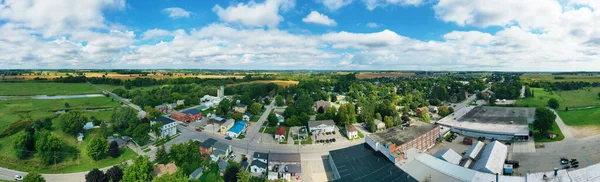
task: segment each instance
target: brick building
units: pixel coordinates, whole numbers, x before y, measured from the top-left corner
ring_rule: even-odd
[[[391,161],[395,163],[400,161],[405,158],[405,152],[413,147],[419,151],[425,151],[435,145],[436,141],[440,136],[440,127],[438,126],[422,122],[415,122],[413,126],[407,127],[398,126],[389,129],[384,132],[371,134],[366,137],[366,143],[376,151],[379,151],[387,157]]]
[[[171,117],[179,121],[186,122],[194,121],[198,120],[202,118],[202,114],[199,110],[195,109],[188,109],[190,110],[180,111],[174,111],[171,113]]]

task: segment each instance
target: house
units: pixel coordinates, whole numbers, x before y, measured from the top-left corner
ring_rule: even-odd
[[[208,138],[200,145],[200,154],[203,155],[208,155],[212,153],[213,152],[213,148],[214,144],[218,141],[214,140],[216,139]]]
[[[181,99],[183,100],[178,100],[176,101],[176,105],[179,106],[184,105],[185,99]]]
[[[229,129],[229,131],[227,131],[227,136],[234,138],[238,137],[238,136],[243,134],[245,130],[246,122],[242,121],[239,121],[235,123],[234,126]]]
[[[324,110],[331,105],[329,101],[320,100],[315,102],[314,103],[314,111],[320,111],[318,110],[322,109],[322,111],[326,111]]]
[[[428,111],[431,113],[437,113],[438,111],[438,107],[436,106],[428,106]]]
[[[167,104],[167,110],[168,108],[167,112],[174,110],[178,105],[175,103],[169,103],[171,104]]]
[[[316,121],[308,121],[308,124],[309,132],[314,133],[333,132],[335,127],[335,122],[332,120],[318,120]]]
[[[219,117],[215,115],[212,115],[210,118],[210,123],[213,124],[218,124],[220,125],[226,122],[227,120],[225,118]]]
[[[59,110],[61,111],[57,111],[56,110],[55,115],[58,115],[66,113],[66,111],[64,110]]]
[[[77,139],[78,142],[82,142],[84,137],[84,134],[83,133],[79,133]]]
[[[247,110],[247,106],[243,104],[238,104],[234,106],[233,107],[233,111],[240,113],[245,113]]]
[[[176,131],[177,122],[169,118],[162,116],[161,117],[155,118],[150,124],[152,125],[159,122],[162,123],[161,135],[166,138],[168,136],[172,136],[176,134],[177,130]]]
[[[199,167],[199,168],[192,172],[189,176],[189,180],[196,180],[200,178],[202,176],[203,172],[203,168],[201,167]]]
[[[380,120],[376,119],[374,119],[374,123],[376,126],[378,131],[379,130],[384,130],[386,127],[384,122]]]
[[[243,116],[243,120],[246,122],[250,122],[251,118],[252,120],[252,115],[250,113],[246,112]]]
[[[286,140],[286,128],[281,126],[277,128],[275,132],[275,138],[278,142],[282,142]]]
[[[109,143],[109,144],[113,142],[114,141],[118,144],[119,148],[121,148],[127,145],[127,143],[132,139],[128,137],[120,137],[112,136],[108,136],[107,139]]]
[[[233,119],[227,119],[227,121],[220,126],[220,133],[225,135],[228,131],[229,130],[234,126],[235,122],[235,120]]]
[[[292,181],[292,179],[301,180],[301,156],[297,153],[293,154],[273,153],[268,154],[268,180],[273,180],[284,179],[287,181]]]
[[[147,113],[144,111],[139,111],[137,116],[139,120],[140,119],[147,117]]]
[[[155,110],[156,109],[164,113],[168,112],[167,111],[167,106],[164,104],[160,104],[162,105],[155,106]]]
[[[345,98],[345,96],[343,95],[336,95],[336,101],[342,102]]]
[[[358,138],[358,132],[357,128],[352,125],[347,125],[345,126],[346,130],[346,134],[349,139],[353,139]]]
[[[278,118],[278,122],[281,123],[283,123],[285,120],[284,116],[280,115],[282,114],[275,113],[276,117]]]
[[[87,122],[83,127],[84,131],[85,130],[93,129],[94,127],[93,123],[91,122]]]
[[[189,122],[198,120],[202,118],[202,113],[199,111],[201,110],[193,109],[187,109],[189,110],[181,111],[174,111],[171,113],[171,117],[179,121],[185,122]]]
[[[213,146],[213,150],[210,156],[212,161],[215,162],[224,157],[228,156],[231,151],[232,151],[231,146],[225,143],[219,142],[217,141]]]
[[[252,163],[250,165],[250,172],[254,174],[252,175],[258,176],[262,176],[267,170],[268,154],[266,153],[255,152],[253,155]]]
[[[224,173],[229,165],[229,163],[225,161],[221,161],[218,163],[219,171],[222,173]]]
[[[170,162],[172,163],[164,164],[158,164],[154,166],[154,171],[152,172],[152,176],[157,177],[161,176],[165,174],[172,174],[176,172],[177,171],[177,167],[174,162]]]
[[[494,92],[490,90],[484,90],[482,93],[482,94],[484,97],[488,97],[488,98],[492,96],[493,94],[494,96]]]

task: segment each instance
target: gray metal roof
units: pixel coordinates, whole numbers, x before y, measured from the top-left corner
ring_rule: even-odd
[[[262,159],[267,160],[268,158],[268,153],[255,152],[253,155],[253,160],[260,159]]]
[[[442,149],[438,151],[433,155],[438,158],[453,164],[459,165],[461,158],[461,156],[453,150],[449,148],[445,148],[447,149]]]
[[[301,162],[301,158],[300,154],[297,153],[293,154],[273,153],[270,153],[268,156],[268,161],[271,162]]]
[[[265,163],[259,160],[256,160],[252,161],[252,162],[250,166],[257,166],[257,167],[266,169],[268,167],[267,164],[268,163]]]
[[[214,148],[218,150],[225,151],[227,151],[229,149],[229,145],[225,143],[221,142],[218,142],[218,141],[214,144]]]
[[[466,159],[470,158],[471,159],[475,159],[481,150],[485,145],[484,143],[480,141],[476,141],[467,151],[464,155],[463,158]]]
[[[189,179],[191,180],[195,179],[199,179],[200,175],[201,177],[203,173],[203,169],[204,168],[200,167],[194,171],[189,175]]]
[[[488,144],[481,155],[480,159],[475,162],[473,169],[478,170],[484,172],[498,173],[502,174],[503,165],[507,157],[507,146],[497,141],[495,141]]]
[[[332,120],[318,120],[316,121],[308,121],[309,128],[310,127],[316,127],[320,125],[335,126],[335,122]]]

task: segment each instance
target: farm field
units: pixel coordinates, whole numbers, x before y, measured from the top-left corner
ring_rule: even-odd
[[[295,81],[277,80],[254,80],[256,81],[245,82],[233,84],[226,85],[229,86],[233,86],[241,84],[245,84],[260,83],[273,83],[280,86],[285,87],[298,85],[299,83],[299,81]]]
[[[591,88],[586,88],[578,90],[564,91],[559,91],[551,93],[547,92],[540,88],[532,88],[535,98],[528,98],[520,99],[516,102],[518,106],[529,107],[544,107],[547,105],[547,101],[552,98],[556,98],[559,102],[560,106],[558,110],[563,110],[567,107],[572,108],[584,107],[589,106],[600,106],[600,100],[597,95],[598,92],[600,92],[600,88],[596,87]]]
[[[94,84],[99,87],[107,90],[112,92],[114,90],[119,88],[121,89],[125,89],[125,86],[121,85],[117,85],[101,84]],[[151,89],[161,87],[165,85],[154,85],[156,86],[140,87],[132,87],[130,90],[140,89],[143,90]]]
[[[358,79],[370,79],[383,77],[388,78],[400,77],[413,76],[415,75],[415,73],[403,72],[362,72],[356,75],[357,80]]]
[[[99,90],[94,88],[86,83],[57,83],[35,82],[9,83],[0,82],[0,96],[20,96],[43,95],[64,95],[87,94],[97,94],[101,93]]]
[[[600,82],[600,75],[588,76],[590,75],[561,75],[541,74],[526,74],[528,75],[524,75],[520,76],[521,79],[530,80],[534,81],[537,80],[543,81],[558,82],[583,81],[581,82]],[[560,78],[558,79],[555,78]]]
[[[25,98],[0,100],[0,119],[0,131],[10,124],[20,120],[22,118],[30,118],[33,120],[49,116],[53,116],[55,111],[68,109],[73,110],[95,109],[102,108],[111,108],[121,105],[118,103],[113,101],[107,97],[94,97],[90,98],[64,99],[49,100]],[[69,107],[65,107],[65,103],[68,103]]]
[[[140,74],[119,74],[115,72],[102,73],[98,72],[84,72],[86,77],[102,77],[103,75],[108,78],[127,79],[134,79],[139,77],[142,78],[153,78],[157,79],[172,78],[186,77],[209,78],[213,78],[218,79],[236,77],[234,78],[240,79],[244,77],[243,75],[207,75],[197,74],[199,75],[180,73],[172,73],[172,77],[168,75],[159,73],[155,74],[150,73],[145,76]],[[54,72],[47,75],[34,75],[36,74],[29,75],[7,76],[2,77],[5,79],[22,80],[32,80],[36,78],[40,78],[51,79],[61,77],[61,76],[66,77],[68,73],[60,72]],[[73,72],[71,75],[75,75]]]

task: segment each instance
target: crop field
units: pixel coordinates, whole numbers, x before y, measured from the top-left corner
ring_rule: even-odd
[[[285,87],[298,85],[299,83],[299,81],[295,81],[277,80],[254,80],[256,81],[245,82],[233,84],[226,85],[229,86],[233,86],[241,84],[245,84],[260,83],[273,83],[280,86]]]
[[[118,89],[118,88],[128,90],[124,88],[126,87],[122,85],[117,85],[101,84],[97,84],[95,85],[101,88],[105,89],[112,92],[113,90]],[[164,86],[168,86],[166,85],[154,85],[156,86],[140,87],[133,87],[129,90],[134,90],[139,89],[144,90],[156,88]]]
[[[63,95],[86,94],[96,94],[101,93],[99,90],[94,88],[86,83],[57,83],[35,82],[28,82],[14,83],[0,82],[0,96],[20,96],[43,95]]]
[[[243,75],[208,75],[185,73],[174,73],[171,75],[163,74],[159,73],[153,74],[150,73],[145,76],[140,74],[119,74],[115,72],[102,73],[98,72],[87,72],[83,74],[87,77],[100,77],[104,76],[108,78],[127,79],[134,79],[139,77],[142,78],[153,78],[158,79],[171,78],[188,77],[209,78],[213,78],[218,79],[236,77],[234,78],[240,79],[244,77]],[[57,72],[50,73],[41,75],[34,75],[36,74],[28,75],[5,76],[1,78],[7,79],[28,80],[32,80],[35,78],[44,78],[49,79],[61,77],[61,76],[66,77],[68,73]],[[69,75],[75,75],[74,73]]]
[[[402,77],[413,76],[415,75],[415,73],[403,72],[363,72],[356,75],[357,80],[358,79],[368,79],[379,78],[383,77],[388,78]]]
[[[526,75],[522,75],[521,78],[522,79],[535,81],[538,80],[542,81],[559,82],[581,81],[584,82],[600,82],[600,75],[561,75],[541,74],[530,74]]]

